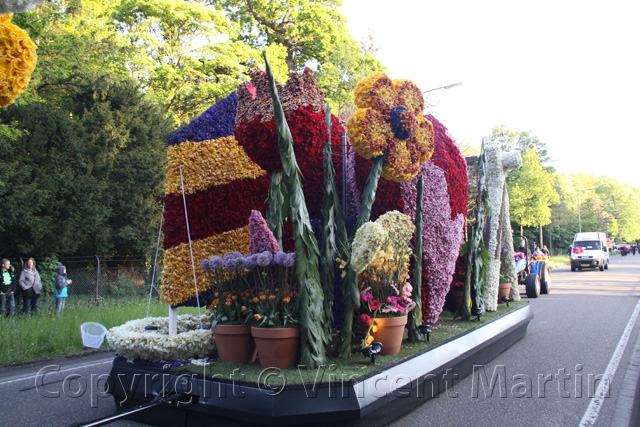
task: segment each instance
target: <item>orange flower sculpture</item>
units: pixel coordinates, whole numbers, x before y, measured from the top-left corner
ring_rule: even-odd
[[[19,95],[26,89],[32,73],[35,68],[37,55],[35,46],[26,32],[10,22],[12,13],[0,15],[0,107],[6,107],[12,104]]]
[[[433,152],[434,133],[432,124],[423,116],[424,104],[422,93],[416,85],[408,80],[392,80],[384,73],[378,72],[370,75],[359,82],[355,90],[355,102],[358,110],[350,116],[347,125],[348,136],[355,151],[366,160],[388,153],[382,171],[382,178],[396,182],[402,182],[415,177],[419,170],[420,164],[429,159]]]

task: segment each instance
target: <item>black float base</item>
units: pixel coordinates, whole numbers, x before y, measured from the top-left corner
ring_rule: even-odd
[[[148,402],[164,391],[164,395],[174,392],[185,394],[178,403],[164,404],[129,417],[130,419],[158,426],[226,426],[289,425],[376,426],[383,425],[441,393],[472,372],[473,366],[485,364],[500,354],[524,336],[533,313],[528,304],[454,338],[441,343],[357,379],[337,379],[319,384],[289,385],[273,390],[250,383],[219,379],[192,373],[182,375],[126,363],[113,363],[109,388],[119,409],[126,411]]]

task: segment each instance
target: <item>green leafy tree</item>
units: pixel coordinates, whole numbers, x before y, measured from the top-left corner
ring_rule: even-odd
[[[505,125],[494,126],[492,134],[488,139],[498,144],[500,148],[504,151],[518,150],[523,154],[529,150],[534,150],[537,154],[541,163],[547,163],[550,159],[546,143],[540,141],[538,137],[534,135],[532,135],[530,131],[524,131],[518,132],[507,129]]]
[[[334,111],[338,111],[338,107],[353,100],[353,90],[360,79],[374,71],[383,71],[384,67],[376,57],[371,36],[367,42],[360,45],[350,36],[346,27],[346,19],[337,9],[342,3],[337,0],[280,0],[276,1],[258,0],[209,0],[222,9],[229,18],[240,26],[239,40],[256,48],[281,47],[285,54],[285,62],[289,72],[299,71],[308,66],[314,68],[318,75],[318,84],[325,94],[325,98]]]
[[[286,64],[290,72],[302,69],[311,61],[322,63],[326,62],[328,54],[339,39],[339,35],[346,33],[345,18],[336,8],[342,4],[339,0],[279,0],[275,1],[261,0],[221,0],[209,2],[222,8],[232,21],[240,24],[242,40],[256,48],[275,44],[283,46],[286,50]]]
[[[324,92],[326,100],[333,110],[338,111],[340,106],[354,102],[354,91],[357,84],[360,80],[375,71],[382,71],[386,69],[375,56],[375,50],[372,45],[360,45],[347,34],[342,34],[327,56],[327,61],[318,65],[317,77],[320,88]]]
[[[113,18],[117,32],[125,37],[134,55],[129,56],[127,65],[134,77],[140,81],[150,97],[176,118],[179,123],[186,123],[210,106],[230,93],[246,78],[247,70],[262,63],[259,59],[260,51],[238,40],[237,26],[220,12],[199,2],[188,2],[181,0],[123,0],[117,5]]]
[[[540,159],[534,150],[529,150],[522,155],[523,165],[517,177],[508,181],[507,185],[509,194],[511,217],[521,228],[527,226],[543,226],[551,223],[551,212],[550,205],[559,202],[559,196],[554,188],[552,175],[544,169],[540,163]]]
[[[69,97],[69,104],[66,109],[44,102],[10,106],[0,112],[0,121],[5,124],[14,122],[22,134],[16,139],[0,137],[0,202],[7,208],[0,221],[0,251],[7,254],[45,256],[56,254],[94,253],[144,256],[155,243],[155,232],[160,215],[166,143],[171,124],[158,109],[147,103],[134,82],[103,77],[96,80],[86,78]]]

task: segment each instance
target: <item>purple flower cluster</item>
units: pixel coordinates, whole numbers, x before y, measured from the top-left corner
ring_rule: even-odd
[[[250,215],[248,227],[249,227],[250,239],[250,250],[252,254],[267,252],[273,254],[281,251],[277,241],[268,226],[260,211],[252,210]]]
[[[168,141],[168,145],[175,145],[187,141],[198,142],[206,140],[212,140],[232,135],[234,134],[235,120],[238,97],[235,91],[228,96],[218,102],[188,124],[184,127],[170,136]]]
[[[224,267],[229,271],[233,271],[243,269],[253,270],[257,267],[266,267],[275,265],[287,268],[291,268],[295,265],[296,259],[295,253],[286,253],[279,250],[275,255],[268,251],[264,251],[256,254],[248,254],[243,256],[238,252],[230,252],[221,257],[217,255],[202,261],[201,266],[203,270],[218,270]]]
[[[424,189],[423,208],[423,264],[428,279],[423,285],[423,292],[429,304],[422,309],[426,316],[426,323],[433,324],[437,321],[442,311],[455,268],[455,264],[463,241],[463,234],[464,218],[460,213],[452,220],[446,181],[443,170],[428,161],[423,164],[421,168],[427,184]]]

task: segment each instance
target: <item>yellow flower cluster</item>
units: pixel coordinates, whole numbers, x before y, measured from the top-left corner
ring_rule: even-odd
[[[245,152],[243,147],[238,144],[234,136],[230,136],[212,140],[207,140],[199,142],[186,141],[181,144],[170,146],[168,150],[168,157],[167,174],[165,184],[165,195],[176,193],[181,193],[180,166],[182,166],[182,172],[185,190],[185,194],[190,194],[207,189],[211,187],[225,185],[235,180],[246,179],[254,179],[266,174],[266,171],[252,161]]]
[[[432,156],[434,134],[432,124],[423,116],[424,102],[420,89],[409,80],[392,80],[384,73],[378,72],[370,75],[359,82],[355,90],[355,103],[359,109],[350,116],[346,126],[350,142],[357,153],[365,159],[376,157],[388,152],[382,172],[382,178],[399,182],[405,181],[416,176],[421,164]]]
[[[386,213],[379,217],[375,222],[379,224],[385,228],[394,245],[398,247],[406,247],[413,234],[415,227],[409,216],[395,210]]]
[[[367,222],[360,227],[356,233],[352,244],[351,263],[351,267],[359,274],[363,272],[374,260],[378,254],[382,249],[386,239],[388,238],[388,234],[382,225],[374,222]]]
[[[161,288],[161,298],[169,304],[176,305],[195,297],[195,291],[189,245],[187,242],[165,250],[163,277]],[[213,283],[208,278],[208,272],[201,269],[200,265],[201,261],[214,255],[223,255],[228,252],[237,251],[243,253],[249,253],[249,230],[247,226],[236,229],[196,241],[192,241],[194,261],[199,292],[209,289]]]
[[[5,107],[13,103],[16,98],[26,89],[32,73],[35,68],[37,56],[35,46],[26,32],[10,22],[12,14],[0,15],[0,107]]]

